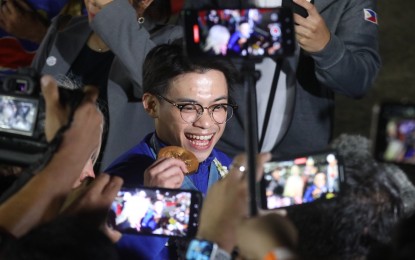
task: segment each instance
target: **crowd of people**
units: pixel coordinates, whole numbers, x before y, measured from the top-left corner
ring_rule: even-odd
[[[293,0],[308,12],[307,18],[294,13],[296,41],[295,54],[284,59],[265,58],[259,62],[241,65],[240,60],[187,56],[182,44],[183,34],[182,25],[171,22],[170,2],[165,0],[117,0],[47,1],[40,7],[28,0],[0,1],[0,44],[13,35],[12,49],[0,48],[10,56],[0,55],[1,80],[17,68],[30,65],[41,75],[39,95],[45,102],[44,136],[49,145],[41,162],[27,167],[0,160],[0,259],[281,259],[408,259],[414,254],[410,232],[415,212],[415,188],[398,165],[380,162],[373,157],[369,138],[344,134],[332,140],[334,94],[342,94],[354,98],[363,96],[372,85],[380,68],[376,4],[374,0],[347,0],[310,3],[306,0]],[[246,92],[241,86],[246,78],[239,71],[241,66],[262,72],[256,83],[258,124],[247,124]],[[197,171],[190,173],[187,163],[177,158],[158,157],[159,150],[167,146],[179,146],[194,154],[199,164]],[[252,3],[237,1],[206,1],[185,1],[185,9],[251,7]],[[9,139],[11,132],[3,130],[8,126],[18,128],[8,119],[13,112],[7,94],[2,90],[0,98],[0,136]],[[251,215],[250,206],[256,199],[250,189],[251,173],[255,173],[256,183],[266,183],[263,193],[269,209],[264,209],[258,200],[258,215]],[[80,88],[83,94],[79,104],[62,103],[59,88]],[[248,126],[258,128],[259,151],[246,151],[245,137]],[[199,215],[192,211],[189,190],[198,191],[203,197]],[[197,235],[181,237],[189,228],[191,213],[198,215]],[[224,53],[239,46],[228,46],[236,37],[227,31],[225,39],[228,47],[211,50]],[[245,26],[248,34],[257,14],[252,13],[249,20],[239,22],[240,37]],[[223,25],[215,24],[217,12],[210,12],[207,17],[212,29],[223,31]],[[23,47],[24,58],[12,64],[10,57],[18,58],[17,46],[26,46],[28,40],[32,47]],[[324,149],[338,152],[317,156],[304,156]],[[256,154],[256,169],[249,171],[249,162],[251,154]],[[299,160],[276,164],[282,158],[303,155]],[[151,188],[162,189],[164,193],[150,192]],[[41,15],[42,10],[51,10],[47,17]],[[34,29],[27,31],[30,22]]]

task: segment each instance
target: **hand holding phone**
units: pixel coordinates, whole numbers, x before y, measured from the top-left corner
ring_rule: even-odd
[[[306,9],[298,4],[293,2],[293,0],[282,0],[282,6],[285,7],[290,8],[293,12],[294,13],[298,14],[305,18],[308,17],[308,13]],[[308,2],[313,3],[314,3],[314,0],[307,0]]]
[[[298,16],[294,16],[295,28],[296,39],[298,43],[302,50],[309,53],[314,53],[322,51],[326,47],[329,42],[331,38],[331,33],[324,19],[320,14],[316,7],[312,3],[305,0],[297,0],[296,2],[301,3],[301,8],[305,10],[306,15],[300,13],[304,11],[297,11],[302,17]],[[295,9],[295,5],[293,8]]]

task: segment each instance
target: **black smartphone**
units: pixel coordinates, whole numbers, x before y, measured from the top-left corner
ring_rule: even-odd
[[[344,171],[342,161],[338,154],[335,150],[326,150],[304,155],[297,156],[285,159],[272,160],[264,164],[264,174],[260,184],[261,204],[261,209],[272,209],[283,208],[318,201],[326,200],[334,198],[340,193],[342,184],[344,181]]]
[[[308,17],[308,13],[306,9],[299,5],[293,2],[293,0],[282,0],[282,6],[285,7],[290,8],[293,12],[294,13],[298,14],[305,18]],[[313,4],[314,2],[314,0],[310,0],[309,2]]]
[[[406,103],[386,101],[382,103],[375,105],[373,109],[371,135],[373,152],[375,159],[385,162],[407,165],[415,165],[415,103]]]
[[[292,11],[288,8],[280,8],[220,9],[198,10],[186,10],[182,11],[182,15],[184,23],[184,30],[185,34],[184,41],[187,53],[191,56],[198,56],[203,55],[254,59],[267,56],[272,57],[280,57],[292,55],[295,49],[295,36]]]
[[[124,188],[119,191],[116,198],[112,204],[108,219],[109,225],[113,228],[123,233],[161,236],[170,237],[193,237],[196,235],[200,210],[202,205],[202,195],[199,191],[189,190],[158,188],[147,188]]]

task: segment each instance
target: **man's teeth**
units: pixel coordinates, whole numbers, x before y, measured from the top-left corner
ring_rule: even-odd
[[[213,133],[212,135],[205,135],[201,136],[197,135],[188,135],[186,136],[190,139],[197,140],[209,140],[213,137]]]

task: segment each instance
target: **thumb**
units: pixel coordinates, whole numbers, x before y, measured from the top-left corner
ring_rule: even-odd
[[[59,102],[59,97],[58,86],[56,81],[53,77],[49,75],[46,75],[41,77],[41,90],[45,99],[46,107],[49,107],[55,105]]]
[[[91,85],[85,85],[83,89],[85,95],[84,98],[84,102],[91,102],[96,103],[99,95],[99,89],[97,86]]]
[[[59,99],[59,94],[58,87],[57,83],[53,77],[48,75],[46,75],[41,77],[41,89],[44,97],[45,103],[45,111],[46,115],[45,126],[45,134],[48,141],[52,140],[59,128],[66,124],[68,119],[67,109],[61,106]]]

